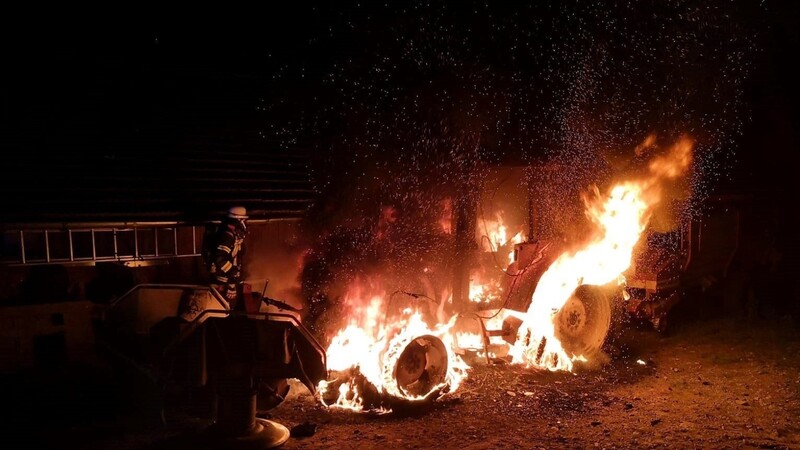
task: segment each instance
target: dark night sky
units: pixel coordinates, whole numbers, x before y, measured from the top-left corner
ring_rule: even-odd
[[[599,150],[638,143],[646,133],[663,127],[669,133],[682,127],[703,130],[702,120],[720,140],[708,146],[722,161],[710,170],[722,185],[733,183],[739,189],[778,188],[789,174],[788,156],[798,150],[797,69],[793,61],[798,49],[797,5],[792,2],[629,2],[615,3],[557,2],[520,6],[488,6],[481,2],[377,4],[355,2],[297,3],[248,11],[84,11],[18,13],[4,33],[3,136],[15,159],[48,151],[95,155],[129,151],[146,152],[157,142],[183,141],[187,136],[233,130],[234,134],[263,137],[268,145],[283,143],[329,151],[334,159],[365,159],[344,167],[345,174],[372,160],[388,170],[408,152],[426,152],[429,142],[449,142],[456,127],[480,135],[483,152],[492,158],[531,159],[545,150],[584,146]],[[438,127],[414,144],[417,129],[430,123]],[[573,124],[575,118],[597,128],[584,133]],[[631,107],[637,111],[631,118],[624,115]]]

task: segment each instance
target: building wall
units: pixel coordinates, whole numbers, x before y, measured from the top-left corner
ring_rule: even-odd
[[[71,363],[89,363],[95,361],[94,343],[91,322],[93,304],[86,301],[76,301],[46,304],[0,307],[0,372],[9,372],[34,368],[52,368]]]

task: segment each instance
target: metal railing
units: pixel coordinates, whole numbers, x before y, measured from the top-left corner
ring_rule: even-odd
[[[99,262],[138,262],[200,256],[204,228],[202,226],[169,224],[123,227],[98,227],[55,229],[23,229],[3,231],[0,235],[0,265],[35,265],[58,264],[70,265],[93,264]]]

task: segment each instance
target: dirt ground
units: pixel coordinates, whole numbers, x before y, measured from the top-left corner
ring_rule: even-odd
[[[316,427],[312,436],[290,438],[282,449],[445,449],[632,448],[743,448],[800,449],[800,330],[796,322],[789,319],[778,319],[745,325],[725,318],[676,326],[666,337],[646,329],[628,331],[619,341],[608,364],[599,369],[567,373],[536,372],[513,366],[477,366],[459,390],[411,413],[378,415],[323,409],[301,384],[293,384],[289,399],[268,413],[272,419],[290,428],[308,422]],[[196,437],[207,424],[199,420],[174,420],[165,426],[133,424],[124,416],[87,415],[87,409],[109,401],[98,388],[83,392],[73,385],[60,395],[74,403],[72,407],[52,403],[34,414],[42,418],[38,424],[18,424],[2,434],[7,441],[1,448],[37,448],[138,449],[204,449],[205,443]],[[95,396],[93,403],[81,397],[88,393]]]
[[[312,437],[289,440],[285,449],[370,448],[386,447],[430,449],[608,448],[800,448],[800,333],[789,323],[765,323],[744,327],[728,321],[694,324],[664,337],[648,331],[631,331],[607,367],[577,374],[534,372],[513,367],[475,367],[466,383],[451,397],[438,400],[428,411],[405,417],[381,416],[373,417],[319,409],[309,396],[302,394],[273,411],[274,419],[290,426],[306,421],[318,424],[318,432]]]

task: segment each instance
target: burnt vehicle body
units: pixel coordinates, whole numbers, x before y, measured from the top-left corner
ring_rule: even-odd
[[[753,315],[755,307],[752,290],[758,286],[758,280],[752,277],[759,269],[769,265],[770,255],[775,256],[774,237],[756,222],[764,220],[764,212],[756,211],[751,197],[732,195],[707,196],[692,214],[675,214],[666,222],[658,217],[645,229],[635,249],[633,260],[620,279],[603,286],[584,285],[577,289],[560,310],[554,313],[555,334],[570,356],[598,354],[611,339],[623,332],[626,327],[643,325],[661,333],[666,333],[675,310],[696,314],[698,308],[705,310],[705,314],[732,313],[736,315]],[[548,208],[548,199],[536,198],[547,193],[548,189],[537,186],[543,174],[554,170],[545,166],[513,168],[501,173],[497,178],[514,180],[513,171],[519,172],[515,194],[507,196],[515,199],[516,204],[500,205],[507,211],[517,208],[527,235],[526,241],[497,248],[497,254],[513,250],[512,263],[500,273],[501,294],[495,301],[474,306],[467,313],[465,322],[479,320],[480,324],[465,325],[465,331],[480,331],[484,334],[482,354],[498,356],[500,338],[510,344],[516,342],[518,329],[522,322],[519,318],[528,308],[540,277],[557,258],[571,247],[556,235],[543,232],[540,224],[551,219],[548,215],[565,214],[557,208]],[[486,252],[475,257],[479,266],[497,266],[497,255]],[[485,319],[496,317],[501,309],[512,310],[512,314],[506,314],[502,325]],[[498,188],[494,187],[490,194],[496,203]]]

